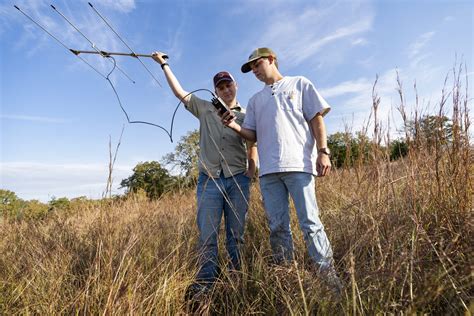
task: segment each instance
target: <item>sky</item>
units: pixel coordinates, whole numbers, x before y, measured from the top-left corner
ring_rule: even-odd
[[[256,47],[270,47],[277,53],[281,74],[290,76],[301,75],[310,79],[332,108],[325,120],[328,134],[346,131],[358,131],[368,124],[372,102],[372,88],[377,77],[376,91],[381,100],[378,115],[391,137],[396,137],[401,121],[397,108],[400,103],[396,90],[398,73],[403,86],[408,110],[415,111],[415,82],[419,100],[418,107],[429,113],[437,108],[446,75],[449,89],[454,65],[465,64],[464,78],[473,79],[473,35],[474,5],[472,1],[454,0],[301,1],[221,0],[186,1],[182,0],[92,0],[91,2],[135,53],[147,54],[159,50],[169,54],[169,64],[185,90],[212,89],[212,76],[225,69],[233,74],[238,84],[238,100],[245,107],[250,97],[264,86],[251,73],[243,74],[239,69]],[[87,50],[98,49],[111,52],[131,52],[84,1],[1,0],[0,5],[0,173],[0,189],[13,191],[24,200],[36,199],[45,202],[53,198],[86,196],[99,199],[104,193],[108,176],[109,144],[115,149],[123,132],[113,173],[113,194],[121,194],[120,181],[130,176],[138,162],[160,161],[165,154],[173,151],[181,137],[198,127],[198,121],[181,106],[176,115],[173,134],[174,144],[160,128],[139,124],[128,124],[109,82],[67,50],[12,6],[17,5],[69,48]],[[174,109],[179,103],[168,87],[160,66],[148,57],[141,59],[159,82],[155,81],[134,57],[116,57],[117,64],[135,83],[116,69],[109,75],[131,120],[145,121],[169,127]],[[114,66],[99,55],[79,55],[106,76]],[[51,8],[51,3],[92,42],[94,47]],[[210,92],[196,92],[197,97],[210,100]],[[468,96],[474,95],[471,83]]]

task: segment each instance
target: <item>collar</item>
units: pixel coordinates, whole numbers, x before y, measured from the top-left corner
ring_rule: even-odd
[[[282,77],[281,79],[277,81],[272,84],[265,84],[265,88],[274,89],[278,88],[285,80],[286,77]]]
[[[239,102],[237,101],[236,105],[235,106],[230,108],[230,109],[234,111],[241,112],[242,109]]]

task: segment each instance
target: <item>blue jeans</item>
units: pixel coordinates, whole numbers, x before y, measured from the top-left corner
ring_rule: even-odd
[[[289,194],[292,197],[301,229],[311,258],[321,271],[332,267],[333,256],[331,247],[319,217],[319,212],[316,200],[315,189],[315,180],[312,174],[301,172],[282,172],[269,174],[260,177],[260,186],[266,212],[270,228],[270,241],[275,261],[279,263],[293,260],[293,242],[290,227],[289,202]]]
[[[241,250],[244,240],[243,238],[249,198],[250,179],[242,173],[229,178],[225,178],[222,172],[219,178],[213,178],[204,173],[200,173],[198,180],[197,191],[197,199],[198,207],[197,222],[199,231],[200,269],[197,276],[198,282],[214,282],[219,272],[218,263],[218,234],[222,216],[224,214],[226,235],[226,246],[231,262],[231,268],[237,270],[241,268]]]

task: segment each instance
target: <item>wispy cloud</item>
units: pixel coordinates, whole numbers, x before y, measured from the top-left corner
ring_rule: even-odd
[[[135,1],[133,0],[97,0],[92,2],[95,3],[99,3],[103,6],[119,11],[125,13],[127,13],[135,9]]]
[[[65,123],[70,122],[70,120],[61,118],[57,118],[45,117],[37,116],[17,115],[0,115],[0,118],[4,120],[10,120],[31,121],[35,122],[52,123]]]
[[[398,130],[403,124],[398,108],[402,102],[398,93],[397,72],[402,84],[404,107],[408,114],[414,113],[416,108],[419,115],[436,111],[441,94],[447,69],[439,67],[431,67],[421,66],[414,68],[410,65],[405,68],[388,69],[379,76],[375,88],[375,93],[380,99],[378,110],[378,117],[385,127],[385,132],[389,132],[392,138],[398,137]],[[326,87],[319,89],[321,93],[333,107],[332,112],[327,118],[330,122],[329,127],[335,130],[344,130],[344,124],[348,122],[353,131],[359,131],[364,127],[371,127],[374,123],[368,121],[372,108],[372,91],[376,78],[361,77],[354,80],[343,82],[331,87]],[[445,109],[449,113],[450,109],[448,103]],[[450,89],[449,81],[446,89]],[[390,131],[386,130],[390,124]]]
[[[370,24],[370,20],[362,20],[351,25],[342,27],[324,37],[320,38],[312,38],[307,41],[305,47],[303,42],[300,48],[301,49],[287,50],[287,52],[294,65],[298,65],[317,53],[327,45],[331,43],[336,41],[367,30]]]
[[[168,34],[168,38],[165,43],[165,47],[167,47],[167,53],[171,55],[175,60],[180,61],[183,51],[183,39],[185,31],[186,24],[188,12],[183,7],[180,12],[180,17],[178,25]]]
[[[368,43],[367,39],[363,38],[357,38],[355,39],[350,43],[354,46],[363,46],[367,44]]]
[[[435,34],[434,30],[430,32],[427,32],[419,36],[413,43],[409,45],[408,52],[408,56],[411,58],[415,58],[420,54],[422,50],[433,37]]]
[[[18,0],[16,5],[69,48],[84,50],[94,50],[94,47],[100,50],[111,51],[116,51],[119,47],[123,49],[123,44],[107,26],[84,1],[76,2],[60,1],[54,6],[84,34],[85,34],[94,45],[92,45],[54,11],[50,6],[48,1],[28,0]],[[0,5],[0,14],[4,19],[4,24],[8,25],[12,23],[23,25],[23,33],[15,44],[16,50],[23,50],[28,47],[27,56],[31,58],[41,49],[50,45],[56,45],[55,40],[35,25],[11,6]],[[120,18],[123,14],[127,14],[135,8],[135,0],[103,0],[92,3],[98,10],[103,15],[120,35],[121,27]],[[90,56],[81,56],[106,75],[112,68],[111,62],[96,55]],[[79,63],[71,63],[69,67],[70,72],[77,69],[78,65],[89,69],[86,65]]]
[[[342,47],[365,43],[361,36],[363,34],[371,29],[374,15],[370,6],[365,2],[358,2],[349,4],[345,2],[337,2],[331,6],[326,6],[302,8],[298,5],[298,10],[289,10],[285,2],[278,2],[279,7],[274,6],[272,11],[261,18],[269,20],[261,24],[267,27],[260,32],[260,38],[252,39],[252,47],[257,43],[262,46],[269,46],[274,48],[289,67],[294,67],[299,65],[318,54],[329,55],[323,50],[330,45],[338,45]]]
[[[350,94],[358,93],[358,94],[367,92],[372,88],[372,84],[365,78],[361,78],[354,81],[349,81],[343,82],[333,87],[322,89],[320,89],[320,93],[327,98],[335,97]]]
[[[443,19],[445,23],[446,22],[450,22],[454,20],[455,18],[452,16],[447,16]]]

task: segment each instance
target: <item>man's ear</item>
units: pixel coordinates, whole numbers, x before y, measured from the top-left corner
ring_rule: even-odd
[[[274,57],[270,55],[270,56],[267,57],[267,59],[268,59],[270,64],[274,63],[275,59]]]

